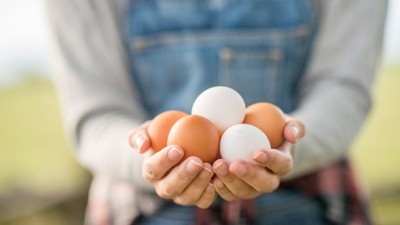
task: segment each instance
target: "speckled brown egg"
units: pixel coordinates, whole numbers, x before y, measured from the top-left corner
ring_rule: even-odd
[[[284,114],[280,108],[275,105],[271,103],[265,102],[260,102],[251,105],[246,108],[245,118],[243,123],[252,125],[257,127],[265,133],[269,140],[272,148],[276,148],[281,145],[284,139],[284,129],[286,122]]]
[[[185,153],[182,161],[188,157],[192,156],[196,156],[200,158],[203,162],[213,163],[216,159],[218,153],[219,147],[219,134],[217,128],[207,119],[201,116],[195,115],[188,115],[178,120],[172,127],[169,134],[167,144],[170,145],[176,145],[181,146]]]
[[[147,131],[151,141],[151,146],[153,150],[158,151],[162,149],[167,146],[167,138],[172,126],[174,125],[176,121],[177,121],[188,114],[185,113],[180,111],[174,110],[170,110],[159,114],[152,120]]]

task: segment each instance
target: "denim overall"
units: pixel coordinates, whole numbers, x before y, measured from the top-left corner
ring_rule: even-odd
[[[210,87],[220,85],[232,87],[242,95],[247,105],[261,101],[273,102],[282,108],[284,112],[289,113],[296,108],[296,91],[308,59],[315,25],[315,7],[312,0],[131,0],[124,19],[125,36],[128,44],[133,78],[135,87],[140,93],[141,101],[151,118],[163,111],[173,109],[190,112],[193,101],[201,92]],[[322,216],[317,202],[308,199],[296,191],[280,190],[264,195],[255,200],[255,224],[318,224]],[[191,224],[195,208],[171,205],[142,224]]]

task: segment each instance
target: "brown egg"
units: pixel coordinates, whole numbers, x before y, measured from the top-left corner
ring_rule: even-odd
[[[158,151],[162,149],[167,146],[167,139],[171,128],[175,123],[177,121],[181,118],[187,115],[186,113],[179,111],[173,110],[169,110],[171,111],[166,111],[156,116],[151,122],[148,128],[148,133],[150,137],[151,142],[151,146],[153,150]]]
[[[218,153],[219,147],[219,134],[217,128],[207,119],[201,116],[195,115],[188,115],[178,120],[173,126],[170,131],[168,138],[167,145],[176,145],[181,146],[185,153],[183,160],[190,156],[196,156],[200,158],[203,162],[213,163],[216,159]]]
[[[284,140],[284,128],[286,123],[284,115],[281,109],[275,105],[270,103],[264,102],[260,102],[252,105],[246,108],[245,118],[243,123],[249,124],[257,127],[263,131],[267,136],[271,144],[271,147],[274,148],[278,147]]]

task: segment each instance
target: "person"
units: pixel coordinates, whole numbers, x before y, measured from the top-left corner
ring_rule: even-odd
[[[87,224],[366,224],[373,223],[368,212],[368,206],[354,178],[348,156],[348,152],[372,105],[371,95],[375,73],[379,62],[387,1],[344,1],[293,0],[237,1],[213,0],[198,1],[154,0],[124,0],[106,1],[52,0],[47,2],[54,43],[54,79],[60,98],[65,126],[75,144],[77,159],[94,174],[90,190],[87,215],[85,220]],[[178,165],[185,152],[180,146],[168,146],[157,153],[153,152],[146,130],[153,117],[166,110],[173,109],[188,112],[196,96],[205,89],[217,85],[225,85],[237,90],[248,105],[262,100],[278,105],[286,113],[285,142],[276,149],[259,149],[253,157],[257,165],[238,160],[230,164],[221,159],[211,164],[204,163],[199,158],[190,157]]]

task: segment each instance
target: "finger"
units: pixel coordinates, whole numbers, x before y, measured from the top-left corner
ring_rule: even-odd
[[[281,150],[273,149],[263,149],[265,150],[260,150],[256,151],[253,155],[253,159],[260,165],[270,170],[274,173],[280,175],[284,175],[291,171],[293,166],[293,159],[289,151],[290,150],[279,151]]]
[[[143,130],[141,130],[136,132],[131,136],[130,141],[130,143],[133,149],[136,149],[140,152],[138,153],[143,153],[150,149],[150,139],[146,132]]]
[[[295,143],[305,135],[305,128],[304,124],[300,120],[292,118],[291,117],[285,126],[284,131],[284,135],[285,139],[292,143]]]
[[[180,161],[184,154],[183,150],[177,146],[171,145],[150,156],[146,157],[143,162],[143,166],[142,173],[143,177],[150,182],[154,182],[162,177],[174,166]]]
[[[160,197],[168,199],[172,199],[176,197],[181,194],[184,190],[192,181],[203,168],[203,163],[199,158],[195,157],[190,157],[184,161],[179,165],[175,167],[164,177],[155,184],[157,193]]]
[[[230,172],[238,177],[244,181],[258,192],[262,192],[263,193],[267,192],[271,192],[277,189],[279,185],[279,176],[271,173],[263,167],[243,161],[244,160],[239,160],[233,162],[229,167]]]
[[[203,193],[207,187],[213,174],[211,165],[207,163],[203,165],[203,168],[179,196],[178,196],[174,199],[175,203],[182,205],[192,205],[196,203],[200,198]]]
[[[284,141],[277,149],[278,150],[285,153],[290,154],[291,154],[291,153],[293,149],[294,143],[292,143],[288,141]]]
[[[233,201],[238,199],[238,197],[231,192],[218,177],[215,177],[213,180],[213,185],[216,191],[220,197],[227,201]]]
[[[128,140],[130,145],[133,149],[137,150],[141,153],[145,152],[146,151],[150,148],[150,139],[147,133],[147,130],[150,123],[150,121],[146,121],[146,122],[137,128],[131,131],[128,136]]]
[[[217,160],[214,164],[214,169],[215,173],[218,177],[231,192],[236,196],[240,198],[245,199],[252,198],[257,195],[257,191],[244,181],[233,174],[229,171],[229,167],[228,166],[223,160]]]
[[[199,199],[196,205],[197,207],[205,209],[206,208],[207,208],[213,203],[217,196],[216,191],[213,185],[209,183],[208,183],[206,188]]]

